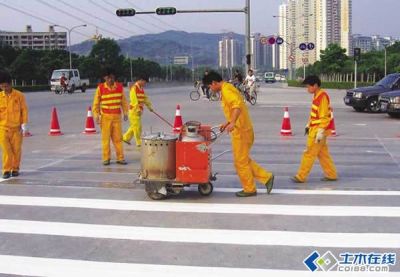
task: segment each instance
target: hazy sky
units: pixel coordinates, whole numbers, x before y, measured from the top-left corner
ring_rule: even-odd
[[[182,9],[230,8],[237,9],[243,8],[245,0],[0,0],[0,30],[24,31],[26,25],[31,24],[34,31],[47,31],[49,24],[57,24],[69,27],[87,23],[89,27],[79,28],[72,32],[72,44],[87,39],[95,34],[96,30],[95,26],[99,27],[99,31],[104,37],[123,38],[133,35],[148,33],[156,33],[172,29],[193,32],[208,32],[212,33],[231,32],[244,33],[244,17],[243,13],[233,14],[180,14],[172,16],[139,15],[122,19],[115,16],[116,7],[133,8],[140,10],[153,10],[157,7],[164,6],[172,6]],[[399,18],[400,6],[400,0],[353,0],[353,33],[389,35],[400,38]],[[252,32],[259,32],[266,35],[277,33],[278,21],[271,16],[278,14],[278,7],[282,0],[251,0],[252,24],[251,28]],[[31,15],[39,17],[34,19]]]

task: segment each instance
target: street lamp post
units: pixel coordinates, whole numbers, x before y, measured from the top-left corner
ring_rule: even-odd
[[[385,45],[384,50],[384,76],[388,75],[387,74],[387,49]]]
[[[85,27],[88,25],[86,24],[81,24],[83,25],[78,25],[74,26],[71,28],[66,27],[61,25],[52,25],[55,27],[59,27],[67,30],[68,32],[68,43],[69,61],[69,68],[71,71],[72,67],[72,61],[71,44],[71,32],[75,29],[79,27]]]

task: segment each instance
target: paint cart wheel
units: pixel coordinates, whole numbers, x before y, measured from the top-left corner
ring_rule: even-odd
[[[168,196],[157,192],[148,192],[147,195],[153,200],[161,200],[166,198]]]
[[[202,184],[198,185],[198,189],[199,193],[203,196],[208,196],[212,193],[213,189],[213,187],[212,183],[208,183],[206,184]]]

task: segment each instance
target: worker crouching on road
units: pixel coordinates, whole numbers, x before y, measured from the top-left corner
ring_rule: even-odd
[[[110,144],[110,137],[114,145],[116,152],[117,164],[121,164],[123,165],[127,164],[124,158],[122,138],[121,108],[122,108],[124,120],[127,121],[128,117],[128,104],[123,91],[123,85],[115,81],[115,74],[113,70],[108,68],[103,72],[104,83],[99,84],[96,90],[93,103],[93,109],[92,109],[94,118],[97,124],[100,124],[102,140],[102,153],[103,165],[109,165],[111,157]]]
[[[141,141],[142,125],[141,118],[144,109],[144,105],[146,105],[150,112],[154,112],[153,111],[152,105],[149,99],[144,90],[145,85],[148,83],[149,79],[147,76],[141,76],[135,84],[131,87],[130,92],[130,97],[129,116],[130,126],[123,136],[123,141],[129,145],[133,136],[136,142],[136,147],[139,148],[141,147]]]
[[[3,179],[7,179],[11,177],[15,177],[19,176],[19,171],[21,159],[21,155],[23,134],[28,131],[27,127],[28,117],[28,110],[24,95],[19,91],[12,88],[11,83],[12,78],[8,72],[0,71],[0,146],[3,152],[2,159],[2,169]]]
[[[307,86],[307,91],[313,95],[313,99],[310,116],[305,133],[308,134],[307,142],[307,146],[302,158],[300,166],[296,175],[290,179],[298,184],[305,182],[312,168],[314,161],[318,157],[321,166],[325,175],[322,181],[337,181],[337,174],[335,166],[328,149],[327,138],[330,134],[333,126],[332,119],[332,114],[330,106],[330,100],[327,92],[321,89],[321,80],[316,76],[308,76],[302,83]]]
[[[221,91],[222,108],[227,122],[221,125],[221,131],[226,131],[231,134],[232,145],[234,165],[243,188],[243,190],[236,192],[236,196],[241,197],[255,196],[257,192],[255,183],[255,179],[265,185],[269,194],[273,187],[274,175],[263,168],[250,158],[250,150],[254,141],[254,133],[251,119],[247,107],[243,101],[239,91],[231,84],[223,81],[221,75],[215,72],[211,72],[203,78],[203,83],[210,87],[213,92]]]

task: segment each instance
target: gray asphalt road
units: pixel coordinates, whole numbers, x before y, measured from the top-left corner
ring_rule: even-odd
[[[247,274],[254,276],[319,276],[318,272],[311,272],[302,262],[316,250],[322,256],[329,251],[341,262],[343,253],[358,254],[378,255],[381,263],[393,272],[387,276],[400,276],[400,266],[388,264],[390,253],[400,255],[400,191],[399,187],[400,135],[399,121],[382,114],[357,113],[343,104],[344,91],[330,91],[338,136],[329,139],[331,152],[339,172],[340,180],[334,183],[321,182],[322,173],[317,162],[307,184],[297,185],[290,182],[288,178],[296,172],[305,143],[303,132],[309,110],[311,98],[303,89],[287,88],[280,84],[268,85],[262,84],[257,105],[249,107],[254,123],[256,138],[252,153],[253,158],[276,175],[274,194],[267,195],[261,185],[257,197],[246,199],[236,199],[234,193],[240,186],[232,165],[232,158],[229,153],[217,159],[213,164],[213,170],[219,173],[214,192],[210,197],[201,197],[194,186],[178,196],[160,202],[149,200],[142,186],[134,183],[140,166],[140,153],[132,147],[125,147],[127,166],[112,165],[106,168],[101,165],[100,135],[82,135],[85,125],[87,109],[91,104],[94,90],[70,95],[55,95],[48,92],[30,93],[26,95],[30,111],[30,129],[34,136],[24,139],[22,176],[0,183],[0,273],[5,275],[32,276],[173,276],[235,276]],[[183,121],[196,120],[213,125],[224,122],[219,103],[200,100],[194,103],[188,96],[191,86],[176,87],[148,88],[148,93],[157,111],[173,123],[176,105],[180,103]],[[147,111],[143,118],[144,132],[157,131],[169,132],[171,128]],[[63,136],[48,137],[51,108],[56,106]],[[285,106],[289,107],[293,136],[284,138],[279,135]],[[213,146],[213,153],[218,154],[230,148],[229,136],[223,136]],[[355,272],[353,276],[365,276],[365,272]],[[332,272],[332,276],[342,276],[337,272]]]

